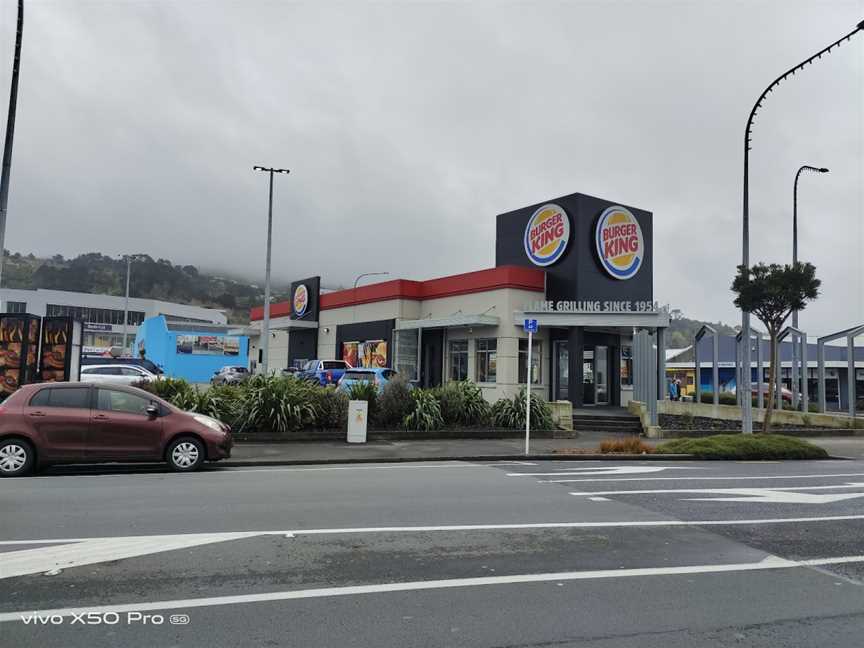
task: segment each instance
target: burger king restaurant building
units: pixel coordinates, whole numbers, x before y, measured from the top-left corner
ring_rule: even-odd
[[[319,276],[293,282],[291,301],[271,305],[270,369],[299,365],[309,359],[345,359],[354,366],[388,366],[425,388],[464,378],[476,382],[490,401],[511,396],[524,389],[528,373],[526,319],[538,320],[532,347],[532,391],[547,400],[568,400],[576,407],[624,406],[633,397],[633,334],[645,328],[656,342],[658,370],[664,372],[664,330],[668,325],[668,314],[653,302],[652,251],[652,213],[578,193],[497,215],[495,268],[421,281],[397,279],[334,292],[321,292]],[[249,345],[253,369],[262,359],[256,336]],[[260,327],[264,308],[252,309],[252,327]]]

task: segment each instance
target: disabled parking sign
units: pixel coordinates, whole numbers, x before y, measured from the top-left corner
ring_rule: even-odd
[[[538,321],[535,319],[524,319],[524,331],[530,333],[537,333],[538,329]]]

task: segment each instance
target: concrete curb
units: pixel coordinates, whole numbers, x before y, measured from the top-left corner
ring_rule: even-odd
[[[294,460],[288,459],[234,460],[220,461],[209,465],[229,467],[261,466],[305,465],[358,464],[425,462],[442,462],[465,461],[471,462],[504,461],[546,461],[550,460],[567,461],[595,461],[599,460],[610,461],[622,460],[627,461],[666,461],[695,460],[694,455],[676,454],[661,455],[657,454],[593,454],[571,454],[491,455],[416,457],[356,458],[300,459]]]

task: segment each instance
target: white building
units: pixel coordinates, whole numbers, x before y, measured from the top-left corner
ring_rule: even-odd
[[[0,304],[4,313],[28,313],[40,316],[72,316],[84,322],[84,335],[83,344],[85,352],[103,352],[111,347],[123,347],[125,297],[45,289],[27,290],[2,288],[0,292]],[[197,306],[155,300],[130,297],[128,305],[129,311],[127,331],[127,347],[135,338],[139,324],[147,318],[162,315],[171,320],[226,325],[228,319],[223,311]]]

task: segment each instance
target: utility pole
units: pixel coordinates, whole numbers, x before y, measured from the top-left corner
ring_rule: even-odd
[[[2,286],[2,271],[5,254],[5,236],[12,152],[17,103],[18,85],[20,65],[20,57],[23,34],[23,0],[18,0],[18,6],[16,40],[14,53],[10,95],[4,148],[2,164],[2,173],[0,173],[0,286]]]

